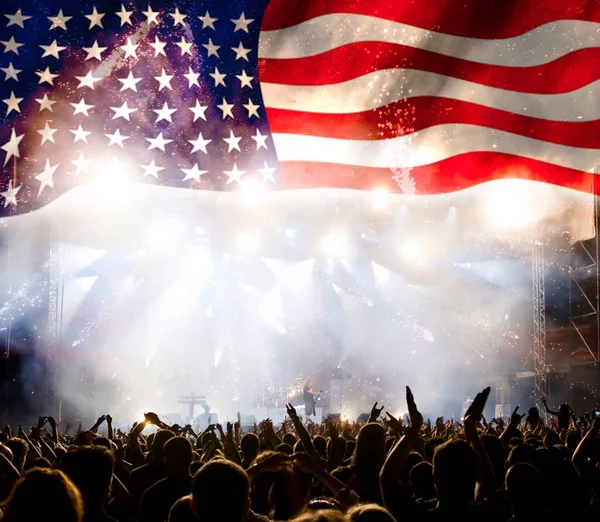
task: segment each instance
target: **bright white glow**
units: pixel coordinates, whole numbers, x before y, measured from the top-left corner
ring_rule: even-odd
[[[144,241],[147,249],[152,253],[167,252],[176,247],[180,241],[184,231],[184,225],[178,220],[171,218],[165,218],[154,223],[149,226],[144,236]]]
[[[492,224],[498,228],[507,229],[523,228],[532,224],[536,219],[536,212],[539,206],[535,204],[536,198],[527,185],[520,180],[503,180],[495,184],[493,190],[489,191],[484,202],[486,215]]]
[[[345,235],[341,233],[332,233],[325,237],[322,243],[322,247],[324,252],[327,257],[332,258],[342,258],[347,255],[348,246],[347,243],[347,239]]]
[[[244,201],[248,205],[255,205],[259,203],[261,194],[263,193],[263,186],[261,182],[257,180],[253,179],[248,179],[241,184],[241,189]]]
[[[240,235],[237,240],[237,246],[242,250],[248,252],[254,252],[258,249],[259,245],[259,240],[256,233],[251,232],[247,232]]]
[[[105,208],[106,206],[123,205],[131,200],[131,190],[133,186],[132,180],[129,174],[130,169],[128,165],[115,158],[111,160],[95,162],[91,172],[92,174],[92,196],[95,202]]]
[[[98,276],[94,275],[95,276],[80,277],[76,279],[77,286],[82,290],[86,292],[88,292],[97,280]]]
[[[400,249],[400,253],[404,259],[408,261],[415,262],[422,262],[424,255],[422,245],[417,242],[413,240],[414,241],[408,241],[403,244]]]
[[[183,256],[181,268],[181,275],[185,278],[194,281],[208,281],[213,274],[215,266],[209,250],[205,248],[197,246],[189,249]]]
[[[383,210],[389,206],[389,192],[384,188],[378,188],[372,191],[372,195],[372,199],[371,199],[373,207],[378,210]]]

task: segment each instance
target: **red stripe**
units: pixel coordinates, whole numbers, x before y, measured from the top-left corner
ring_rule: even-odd
[[[298,0],[292,3],[288,0],[271,0],[267,9],[261,30],[273,30],[292,26],[315,17],[331,13],[349,13],[370,15],[448,34],[480,38],[506,38],[520,35],[546,23],[562,19],[571,20],[585,20],[600,22],[600,2],[596,0],[404,0]]]
[[[533,67],[503,67],[476,63],[424,50],[396,44],[377,42],[358,42],[340,47],[316,56],[294,59],[259,59],[259,73],[262,82],[279,83],[289,85],[324,85],[344,82],[378,70],[401,68],[427,71],[484,85],[518,92],[548,94],[564,93],[578,89],[600,78],[600,47],[579,50],[546,64]]]
[[[435,125],[460,123],[478,125],[548,142],[574,147],[589,148],[600,148],[600,120],[585,122],[559,122],[542,120],[506,112],[459,100],[431,97],[419,97],[407,100],[401,100],[384,108],[359,113],[339,114],[322,114],[267,108],[268,118],[272,132],[357,140],[373,140],[393,138],[416,132]]]
[[[489,181],[501,179],[526,179],[548,183],[590,193],[600,194],[600,183],[594,184],[595,175],[543,162],[500,153],[486,152],[474,152],[460,155],[432,164],[412,169],[409,176],[414,180],[417,194],[438,194],[462,190]],[[393,178],[394,173],[391,169],[350,166],[322,163],[298,162],[283,162],[281,167],[285,188],[290,189],[323,188],[339,188],[365,190],[376,188],[386,188],[392,192],[402,192]]]

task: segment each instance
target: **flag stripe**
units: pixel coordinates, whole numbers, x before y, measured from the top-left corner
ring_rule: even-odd
[[[600,120],[581,123],[546,121],[488,108],[472,103],[437,97],[419,97],[408,100],[401,100],[386,106],[385,111],[377,110],[339,114],[322,114],[281,109],[269,109],[270,128],[277,133],[286,133],[355,140],[386,139],[402,136],[412,132],[417,132],[434,125],[462,123],[487,127],[566,146],[600,149]]]
[[[347,81],[379,70],[398,68],[423,70],[488,86],[520,92],[554,94],[573,91],[600,79],[600,47],[579,50],[542,65],[530,67],[499,67],[471,62],[458,58],[444,56],[433,52],[403,45],[375,42],[358,42],[343,46],[313,57],[293,59],[261,59],[259,62],[261,81],[299,85],[322,85]],[[352,67],[333,67],[332,64],[347,63]]]
[[[503,39],[479,39],[454,36],[370,16],[347,14],[330,14],[278,31],[263,31],[259,48],[259,57],[264,58],[288,59],[314,56],[353,42],[381,42],[404,45],[474,62],[496,66],[529,67],[543,65],[577,50],[597,47],[600,24],[592,22],[563,20],[542,25],[525,34]]]
[[[476,152],[453,157],[439,162],[414,168],[410,172],[410,178],[416,187],[419,194],[436,194],[447,193],[465,189],[488,181],[519,178],[539,181],[580,191],[592,192],[595,186],[600,196],[600,184],[594,184],[594,174],[566,168],[551,164],[517,156],[491,152]],[[321,163],[307,163],[303,161],[287,162],[284,174],[284,183],[291,189],[304,189],[316,187],[342,188],[361,190],[368,188],[386,188],[392,192],[409,192],[401,189],[401,181],[396,177],[401,173],[385,168],[379,168]]]
[[[424,5],[421,0],[408,0],[401,2],[394,0],[354,0],[350,3],[346,0],[324,0],[305,2],[302,8],[291,8],[289,0],[271,0],[262,25],[263,31],[274,30],[289,27],[320,16],[332,13],[348,13],[374,16],[448,34],[478,38],[508,38],[523,34],[541,25],[559,20],[576,20],[600,22],[600,4],[594,0],[574,0],[566,2],[562,0],[523,0],[516,2],[497,0],[484,1],[478,0],[430,0]]]
[[[451,157],[472,152],[498,152],[539,161],[550,161],[556,165],[575,170],[585,170],[597,160],[597,150],[564,146],[475,125],[459,124],[447,124],[434,126],[406,136],[384,140],[350,140],[301,135],[272,133],[280,161],[284,162],[300,161],[384,168],[413,168],[445,160]]]

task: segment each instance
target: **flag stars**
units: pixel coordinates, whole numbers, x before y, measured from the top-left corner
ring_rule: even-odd
[[[194,85],[198,87],[200,87],[200,85],[198,79],[200,75],[199,73],[194,73],[194,72],[191,66],[190,66],[188,70],[188,73],[183,75],[188,81],[189,85],[189,89],[191,89]]]
[[[8,19],[7,27],[14,25],[24,28],[24,22],[32,18],[31,16],[26,16],[22,14],[22,10],[18,9],[14,15],[7,14],[3,15]]]
[[[54,85],[54,79],[58,77],[60,75],[56,74],[52,74],[48,66],[44,71],[37,71],[35,74],[39,76],[39,84],[47,83],[51,85]]]
[[[258,169],[258,171],[263,177],[263,183],[266,183],[268,181],[275,183],[275,179],[274,179],[273,175],[276,169],[268,165],[267,161],[265,161],[264,164],[264,168],[260,169]]]
[[[224,120],[228,116],[233,119],[234,117],[232,111],[234,105],[228,103],[225,97],[223,97],[223,103],[217,106],[222,112],[222,119]]]
[[[155,179],[159,179],[158,173],[166,169],[164,168],[156,165],[155,161],[153,159],[150,164],[146,165],[140,165],[140,167],[145,170],[144,171],[143,177],[146,177],[151,176],[157,178]]]
[[[137,58],[137,50],[139,46],[139,44],[133,44],[130,37],[129,39],[128,37],[127,44],[123,46],[120,46],[121,49],[125,51],[125,58],[130,57]]]
[[[233,169],[229,171],[224,171],[224,172],[228,177],[226,184],[230,184],[231,183],[236,182],[241,184],[241,180],[242,176],[247,172],[245,171],[240,171],[237,166],[238,165],[234,163]]]
[[[249,61],[248,56],[246,56],[250,53],[251,49],[244,48],[241,42],[239,42],[238,48],[234,47],[230,48],[236,53],[236,61],[240,59],[245,59],[243,60]]]
[[[235,136],[232,130],[230,130],[230,134],[229,138],[224,138],[223,141],[225,141],[228,145],[228,153],[230,153],[234,150],[237,150],[241,152],[241,151],[239,144],[240,140],[241,142],[241,137]]]
[[[25,45],[25,44],[20,43],[16,42],[14,36],[13,36],[7,41],[0,41],[0,43],[4,45],[4,54],[11,52],[12,52],[17,55],[19,55],[19,48]]]
[[[4,81],[9,81],[7,80],[13,79],[18,82],[19,80],[17,75],[24,71],[17,69],[15,69],[12,63],[12,61],[7,68],[0,68],[0,70],[4,72],[5,76]]]
[[[150,43],[149,45],[154,48],[155,53],[155,57],[162,55],[166,57],[166,53],[164,49],[166,45],[166,42],[160,41],[156,35],[154,43]]]
[[[199,169],[198,164],[194,164],[194,166],[190,169],[180,169],[186,174],[182,181],[194,180],[200,184],[200,177],[209,171]]]
[[[268,135],[262,135],[259,129],[257,129],[256,132],[255,136],[251,136],[251,137],[256,143],[256,150],[260,150],[261,148],[268,149],[266,142]]]
[[[252,118],[254,115],[256,118],[260,118],[258,111],[260,107],[260,105],[255,105],[251,99],[249,97],[248,102],[248,103],[243,105],[243,106],[248,112],[248,119]]]
[[[48,141],[55,144],[54,135],[58,130],[59,129],[54,129],[49,126],[49,121],[47,121],[46,120],[44,129],[38,130],[37,129],[37,133],[41,135],[42,137],[41,145],[44,145],[45,142]]]
[[[89,110],[95,107],[94,105],[87,105],[84,98],[82,98],[79,103],[75,104],[76,103],[70,103],[70,105],[74,108],[74,112],[73,115],[82,114],[87,117],[89,117]]]
[[[198,17],[202,22],[202,29],[209,28],[216,30],[214,24],[218,19],[219,18],[214,18],[210,16],[210,14],[207,10],[204,16],[198,16]]]
[[[77,175],[81,173],[82,172],[89,172],[89,165],[93,162],[90,160],[85,158],[85,156],[80,151],[79,158],[76,160],[71,160],[71,163],[76,167],[76,171],[75,174]]]
[[[207,49],[208,52],[207,57],[209,57],[212,55],[219,57],[218,50],[219,50],[221,46],[215,45],[210,37],[209,40],[207,44],[202,44],[203,47]]]
[[[106,47],[100,47],[96,39],[94,43],[91,47],[84,47],[83,50],[87,52],[88,56],[84,59],[87,61],[94,58],[101,62],[102,60],[101,54],[108,48]]]
[[[196,102],[195,107],[188,108],[194,115],[193,123],[194,122],[196,121],[200,118],[206,121],[207,121],[207,119],[205,113],[208,108],[208,106],[204,106],[200,104],[199,100],[196,100]]]
[[[95,7],[94,5],[92,14],[84,16],[89,20],[90,20],[90,25],[88,29],[89,30],[90,30],[96,26],[103,28],[102,18],[105,16],[105,13],[98,13],[96,6]]]
[[[98,78],[93,76],[91,71],[89,71],[86,76],[74,76],[80,83],[77,89],[88,87],[93,90],[95,89],[95,83],[103,79],[99,76]]]
[[[0,192],[0,196],[4,197],[4,208],[6,208],[11,204],[17,207],[17,195],[21,188],[20,186],[13,188],[12,180],[10,180],[7,190],[3,192]]]
[[[188,15],[183,14],[182,15],[177,7],[175,13],[169,13],[169,17],[170,16],[173,18],[174,22],[174,26],[181,25],[186,28],[186,25],[184,21],[187,16]]]
[[[158,12],[153,11],[151,6],[149,3],[147,11],[143,11],[142,13],[146,16],[147,19],[147,23],[150,25],[154,24],[159,25],[159,19],[158,17],[160,13]]]
[[[127,102],[124,102],[121,107],[109,107],[115,113],[112,118],[113,120],[117,119],[122,118],[128,121],[132,121],[130,119],[131,114],[132,114],[138,110],[135,108],[129,108]]]
[[[7,106],[7,110],[6,115],[8,116],[13,110],[16,112],[21,113],[20,107],[20,103],[22,102],[24,98],[17,98],[12,90],[9,98],[2,100]]]
[[[150,144],[148,150],[158,149],[162,151],[166,153],[165,146],[174,140],[168,140],[163,137],[162,131],[156,138],[145,138]]]
[[[253,88],[252,83],[251,83],[254,78],[253,76],[248,76],[244,69],[243,71],[242,69],[242,74],[240,75],[236,75],[236,79],[237,77],[240,81],[241,85],[241,88],[245,87],[249,87],[251,89]]]
[[[129,139],[129,136],[125,136],[121,135],[120,130],[118,129],[112,134],[105,134],[106,137],[109,138],[109,146],[116,145],[122,148],[124,148],[123,142],[128,139]]]
[[[245,31],[243,32],[249,33],[248,27],[253,21],[254,23],[254,19],[246,19],[245,14],[246,13],[242,12],[240,18],[236,19],[231,19],[231,20],[235,25],[234,33],[240,30]]]
[[[11,157],[20,158],[19,146],[25,134],[17,136],[14,127],[11,131],[11,136],[10,140],[3,145],[1,149],[6,152],[6,158],[5,156],[4,166],[6,166]]]
[[[36,102],[40,104],[39,113],[43,112],[44,110],[48,110],[49,112],[53,112],[53,108],[52,106],[58,102],[54,101],[53,101],[49,99],[47,93],[46,95],[45,93],[43,98],[35,99]]]
[[[51,56],[57,59],[60,59],[59,53],[65,50],[67,47],[58,46],[57,42],[55,39],[51,44],[46,46],[42,45],[38,46],[44,50],[42,57],[43,58]]]
[[[92,133],[84,130],[81,124],[80,124],[77,129],[73,129],[69,131],[74,135],[74,143],[77,143],[78,141],[82,141],[88,144],[87,137]]]
[[[172,116],[178,109],[170,109],[166,101],[161,109],[152,109],[157,114],[157,118],[155,122],[156,123],[164,120],[173,123]]]
[[[220,72],[216,66],[214,72],[215,73],[210,73],[209,76],[210,76],[214,79],[216,88],[219,85],[224,85],[222,86],[226,87],[224,80],[227,75],[225,74],[220,73]]]
[[[137,85],[143,78],[135,78],[130,70],[128,77],[123,79],[119,78],[118,77],[118,81],[122,83],[121,92],[129,89],[137,93]]]
[[[122,3],[121,10],[121,11],[116,13],[116,14],[120,19],[120,24],[122,28],[125,24],[132,25],[131,17],[133,13],[133,11],[128,11],[126,10],[124,5]]]
[[[169,88],[167,89],[172,90],[171,82],[174,76],[172,75],[167,75],[164,68],[162,68],[162,72],[160,76],[154,77],[155,80],[159,82],[159,86],[158,90],[160,91],[164,89],[165,88]]]
[[[191,154],[201,151],[207,155],[207,150],[206,146],[213,140],[204,139],[202,132],[200,132],[196,140],[188,140],[190,144],[194,145]]]
[[[38,194],[38,199],[45,188],[48,187],[53,188],[54,186],[53,176],[57,169],[59,165],[58,164],[53,166],[50,163],[49,159],[46,159],[45,167],[43,171],[34,177],[40,182]]]
[[[63,16],[62,8],[57,15],[53,17],[47,17],[51,24],[50,30],[58,28],[63,29],[65,32],[67,29],[67,22],[71,20],[73,16]]]
[[[183,55],[188,54],[192,56],[191,48],[193,44],[194,43],[189,43],[184,39],[186,38],[182,37],[180,42],[176,42],[175,45],[176,45],[180,48],[181,52],[181,56],[185,56]]]

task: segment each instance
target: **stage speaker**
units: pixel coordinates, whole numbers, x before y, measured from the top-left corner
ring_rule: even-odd
[[[370,417],[370,413],[361,413],[358,417],[356,422],[360,424],[361,423],[367,423]]]

